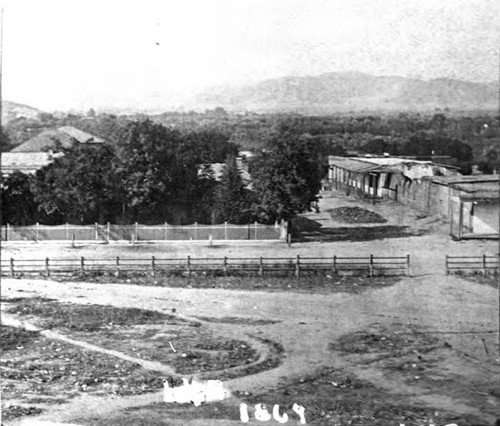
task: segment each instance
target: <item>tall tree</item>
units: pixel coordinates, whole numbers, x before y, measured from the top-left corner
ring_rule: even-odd
[[[177,223],[191,221],[191,211],[195,198],[198,194],[197,188],[198,180],[198,161],[181,133],[148,120],[129,123],[121,129],[117,137],[118,142],[116,150],[117,157],[114,163],[114,167],[123,184],[124,192],[124,207],[130,219],[143,222],[166,221]]]
[[[242,178],[241,173],[234,156],[229,156],[225,163],[220,182],[216,190],[215,197],[215,203],[212,216],[212,223],[228,222],[235,224],[249,223],[252,217],[251,204],[251,198],[250,191],[246,189],[246,185]]]
[[[120,212],[120,201],[123,191],[121,183],[115,175],[111,166],[114,156],[113,150],[108,145],[96,146],[77,145],[72,149],[65,151],[65,155],[56,159],[53,163],[37,172],[32,188],[35,200],[38,204],[39,211],[53,221],[57,222],[62,220],[73,223],[89,223],[111,221],[115,221]]]
[[[283,133],[272,140],[269,149],[254,162],[251,172],[253,179],[253,184],[258,200],[254,207],[256,215],[263,221],[270,223],[280,219],[290,219],[293,215],[310,210],[313,203],[318,200],[318,193],[321,187],[321,180],[326,172],[327,163],[322,153],[318,151],[313,141],[307,138],[300,138],[290,133]]]

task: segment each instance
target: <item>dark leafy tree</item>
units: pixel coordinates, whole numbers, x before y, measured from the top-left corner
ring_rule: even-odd
[[[32,176],[16,171],[2,179],[2,198],[1,202],[2,216],[2,224],[9,224],[19,226],[31,225],[37,221],[37,207],[32,193],[30,188]]]
[[[211,129],[203,129],[187,133],[185,137],[185,151],[189,151],[194,161],[201,164],[210,163],[220,163],[225,161],[228,156],[237,156],[239,148],[235,143],[229,142],[229,136],[225,133]]]
[[[227,222],[235,224],[240,224],[249,223],[252,217],[251,200],[251,193],[246,187],[241,175],[241,171],[238,167],[236,160],[232,155],[227,160],[219,183],[215,192],[215,201],[212,216],[212,222],[215,223]]]
[[[78,145],[66,151],[64,156],[58,158],[50,165],[37,172],[32,188],[34,198],[41,213],[47,216],[48,220],[54,222],[66,222],[84,224],[98,222],[115,221],[120,212],[121,198],[124,191],[111,166],[114,158],[114,154],[111,148],[105,145],[97,147],[93,146]]]
[[[365,153],[380,155],[387,153],[391,155],[398,155],[399,151],[397,143],[392,142],[381,138],[373,138],[361,147],[361,151]]]
[[[254,180],[253,185],[257,198],[257,202],[254,207],[256,216],[263,222],[271,223],[277,220],[283,219],[287,220],[296,214],[310,210],[312,204],[318,200],[318,195],[321,185],[321,180],[325,173],[327,164],[321,153],[316,150],[313,142],[307,139],[301,139],[288,133],[284,133],[270,143],[270,148],[258,159],[254,162],[251,171]]]
[[[123,185],[124,191],[123,201],[125,214],[130,220],[144,222],[168,221],[172,223],[185,223],[193,220],[193,210],[199,196],[199,156],[195,154],[196,148],[179,132],[165,127],[148,120],[129,123],[121,129],[118,137],[119,143],[116,148],[117,156],[113,166]]]

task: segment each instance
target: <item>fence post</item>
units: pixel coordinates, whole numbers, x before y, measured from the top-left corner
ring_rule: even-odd
[[[223,264],[223,270],[224,276],[227,276],[227,257],[224,257]]]
[[[116,274],[118,277],[120,273],[120,269],[119,267],[120,263],[120,259],[118,255],[116,258]]]
[[[138,224],[136,221],[135,226],[135,242],[139,241],[138,240]]]
[[[99,224],[95,223],[95,240],[98,240],[98,225]]]
[[[259,274],[262,278],[264,276],[263,259],[262,255],[259,260]]]
[[[224,239],[227,240],[227,222],[224,222]]]
[[[337,257],[335,254],[333,257],[333,269],[332,273],[335,275],[339,274],[338,273],[337,266]]]
[[[458,235],[458,239],[460,240],[462,239],[463,227],[463,207],[463,203],[461,200],[459,206],[459,222]]]
[[[50,275],[49,263],[49,259],[48,256],[45,260],[45,264],[46,276],[49,277]]]
[[[152,272],[152,276],[155,277],[155,256],[152,256],[151,263]]]
[[[252,225],[248,224],[248,240],[251,240],[251,226]]]
[[[486,276],[487,272],[486,256],[484,253],[483,256],[482,262],[483,268],[483,274],[485,274]]]
[[[369,276],[372,277],[373,277],[374,273],[373,268],[374,261],[373,260],[373,255],[370,255],[369,273]]]
[[[82,273],[84,270],[84,257],[82,256],[80,260],[81,268]]]
[[[107,222],[106,235],[106,242],[109,243],[110,237],[110,222]]]
[[[406,257],[406,275],[409,276],[410,276],[410,257],[409,253]]]
[[[296,277],[299,277],[300,275],[300,257],[298,254],[296,258],[295,273]]]
[[[448,256],[446,253],[445,258],[445,265],[446,275],[450,275],[449,270]]]
[[[13,277],[15,273],[14,268],[14,259],[12,258],[10,258],[10,268],[11,276]]]
[[[255,221],[254,226],[254,239],[257,240],[257,221]]]
[[[188,277],[191,277],[191,271],[190,256],[187,256],[187,269]]]

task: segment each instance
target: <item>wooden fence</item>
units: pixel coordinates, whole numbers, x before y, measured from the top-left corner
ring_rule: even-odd
[[[410,256],[398,257],[376,257],[372,255],[368,257],[323,257],[267,258],[196,258],[188,256],[184,258],[125,258],[117,257],[112,259],[100,258],[61,259],[51,258],[27,260],[23,259],[1,259],[1,276],[14,276],[34,274],[49,276],[57,274],[69,274],[106,272],[118,275],[129,272],[146,272],[154,276],[158,273],[177,274],[188,276],[203,274],[210,274],[227,276],[232,275],[247,275],[264,277],[270,275],[293,275],[298,276],[319,273],[337,275],[366,275],[372,277],[378,275],[410,275]]]
[[[452,256],[446,255],[445,262],[446,274],[449,275],[455,273],[481,273],[485,274],[492,273],[499,273],[499,256],[493,256],[484,255],[480,256]]]
[[[287,227],[285,222],[268,225],[256,223],[245,225],[235,225],[226,223],[218,225],[203,225],[195,224],[184,226],[179,226],[166,224],[158,225],[142,225],[138,224],[126,225],[101,224],[87,225],[74,225],[68,224],[57,226],[47,226],[38,224],[31,226],[15,226],[7,225],[2,227],[0,233],[2,241],[32,241],[36,242],[45,241],[72,241],[79,242],[97,241],[101,242],[118,241],[126,241],[137,242],[144,241],[153,242],[166,241],[219,240],[286,240]]]

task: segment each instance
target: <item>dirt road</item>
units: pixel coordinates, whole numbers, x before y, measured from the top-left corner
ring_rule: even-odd
[[[229,338],[233,334],[241,337],[241,331],[277,341],[284,346],[286,354],[283,364],[274,370],[233,380],[227,384],[233,390],[255,393],[277,386],[283,377],[299,377],[323,365],[345,368],[345,361],[332,355],[328,344],[347,333],[365,328],[375,323],[390,326],[397,324],[413,324],[421,330],[446,336],[446,340],[460,351],[465,352],[484,362],[495,363],[484,351],[481,338],[484,338],[492,353],[498,354],[498,318],[497,291],[491,287],[474,284],[455,278],[445,276],[437,278],[409,278],[391,287],[366,291],[361,294],[334,294],[324,295],[288,293],[245,292],[241,291],[155,288],[141,288],[131,285],[100,285],[81,283],[57,283],[48,281],[3,279],[2,292],[5,297],[30,296],[49,296],[65,302],[102,304],[123,307],[137,307],[169,312],[174,308],[182,315],[188,316],[256,318],[277,321],[264,326],[250,326],[242,324],[228,326],[218,325]],[[377,384],[392,392],[407,393],[408,401],[429,402],[429,394],[422,395],[417,386],[409,388],[397,387],[394,382],[377,380]],[[56,409],[54,413],[47,412],[42,418],[61,421],[74,418],[78,411],[79,402],[75,401],[72,408]],[[441,401],[445,408],[460,412],[464,410],[474,412],[474,408],[455,405],[452,400]],[[156,401],[156,396],[140,398],[131,404]],[[87,397],[87,403],[101,405],[103,400]],[[364,372],[365,379],[370,375]]]
[[[498,400],[487,397],[476,398],[471,392],[478,382],[483,386],[492,385],[499,372],[499,350],[498,333],[499,321],[498,290],[490,286],[477,284],[444,274],[444,254],[498,254],[498,241],[478,241],[454,242],[447,237],[445,224],[434,218],[420,218],[402,205],[383,204],[372,207],[360,202],[339,198],[323,198],[320,204],[321,213],[305,215],[326,227],[335,226],[327,212],[329,208],[345,205],[362,205],[385,216],[391,225],[424,230],[419,236],[351,242],[311,242],[288,245],[281,243],[217,243],[210,247],[205,242],[152,245],[92,245],[73,248],[66,245],[55,247],[42,244],[9,245],[2,248],[4,258],[37,258],[48,256],[78,257],[149,256],[188,256],[231,257],[272,256],[279,252],[281,256],[381,255],[411,254],[412,275],[389,287],[365,290],[361,293],[335,293],[325,294],[155,287],[139,287],[135,285],[78,283],[23,279],[2,279],[2,293],[4,297],[22,297],[45,296],[72,303],[89,303],[156,310],[169,313],[174,309],[182,316],[220,318],[235,317],[270,321],[262,325],[211,323],[210,326],[227,336],[240,339],[247,334],[277,341],[285,348],[284,362],[273,370],[232,380],[226,383],[233,390],[257,394],[309,373],[322,366],[346,369],[390,394],[414,403],[464,415],[471,414],[481,416],[489,423],[494,421]],[[372,330],[378,327],[413,327],[420,333],[435,336],[453,350],[448,360],[443,355],[437,365],[440,374],[456,378],[446,387],[432,385],[439,382],[415,382],[410,385],[400,378],[381,373],[380,366],[350,359],[332,350],[330,344],[347,334],[362,330]],[[83,418],[89,414],[106,416],[122,408],[145,405],[160,400],[158,394],[106,399],[85,395],[63,406],[53,407],[38,419],[61,421]],[[202,419],[171,420],[168,424],[240,424],[239,419]]]

